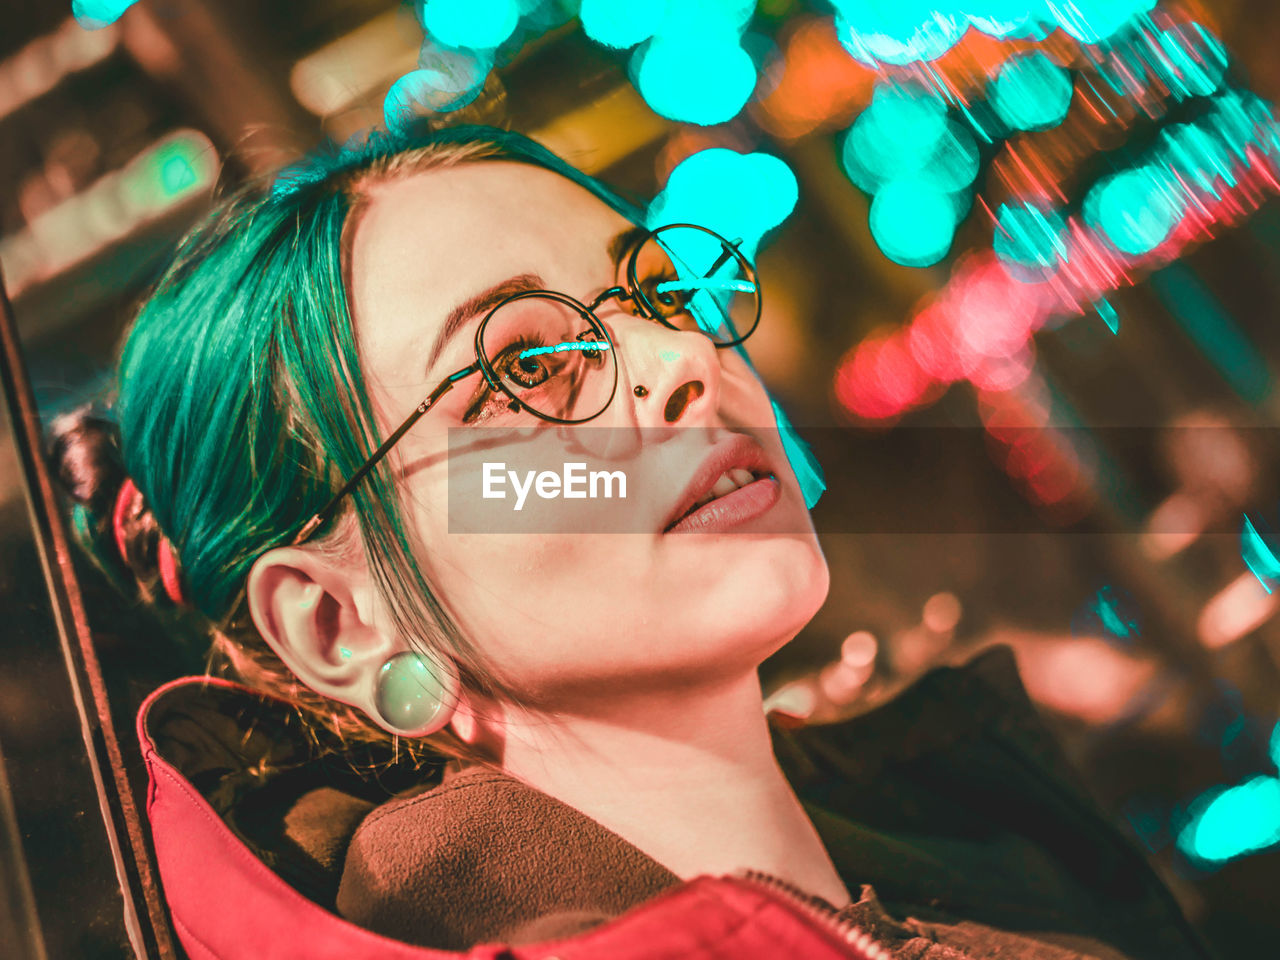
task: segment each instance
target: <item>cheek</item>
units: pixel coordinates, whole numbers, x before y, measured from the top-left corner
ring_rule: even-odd
[[[775,420],[769,395],[752,367],[736,352],[722,350],[719,412],[728,425],[755,428],[773,428]]]

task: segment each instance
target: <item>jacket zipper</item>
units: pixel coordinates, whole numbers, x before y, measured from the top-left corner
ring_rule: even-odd
[[[851,945],[862,954],[861,960],[893,960],[889,948],[873,939],[870,935],[850,920],[839,916],[840,911],[820,897],[807,893],[788,881],[755,869],[745,868],[732,872],[729,877],[746,881],[765,888],[798,907],[803,914],[829,930],[845,942]]]

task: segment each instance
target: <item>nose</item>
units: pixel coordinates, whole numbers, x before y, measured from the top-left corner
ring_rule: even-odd
[[[621,317],[612,325],[628,383],[619,392],[619,398],[632,396],[639,426],[704,425],[718,408],[721,370],[717,349],[709,338],[698,332],[673,330],[648,319]]]

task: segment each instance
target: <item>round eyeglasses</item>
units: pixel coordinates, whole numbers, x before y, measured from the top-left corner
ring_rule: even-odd
[[[617,391],[618,373],[616,344],[594,310],[612,298],[631,306],[634,313],[674,330],[701,333],[719,349],[740,345],[759,325],[762,301],[754,267],[740,249],[742,240],[730,240],[700,225],[678,223],[638,232],[626,256],[625,285],[608,288],[587,305],[564,293],[539,289],[518,290],[501,300],[482,318],[475,335],[475,362],[445,378],[299,532],[293,544],[304,542],[331,516],[341,502],[403,436],[457,382],[479,372],[487,383],[464,415],[464,422],[474,422],[495,405],[509,412],[525,411],[542,420],[565,424],[584,423],[604,413]]]

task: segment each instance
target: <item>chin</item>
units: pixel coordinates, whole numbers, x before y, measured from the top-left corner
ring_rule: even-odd
[[[728,543],[738,554],[734,561],[721,567],[722,574],[708,590],[701,615],[697,617],[708,631],[723,632],[728,624],[739,625],[741,629],[731,631],[752,646],[759,645],[759,661],[788,643],[815,615],[827,597],[830,581],[826,561],[815,537],[775,537]]]

